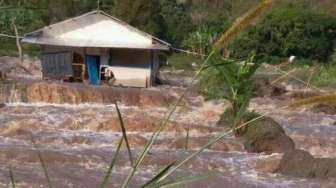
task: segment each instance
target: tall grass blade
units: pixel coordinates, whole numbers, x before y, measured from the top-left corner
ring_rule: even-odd
[[[177,187],[181,187],[185,185],[199,181],[201,181],[209,178],[213,174],[207,174],[205,175],[198,175],[194,176],[186,177],[181,178],[172,182],[169,182],[159,185],[160,188],[168,188]],[[224,184],[223,187],[225,187]]]
[[[51,188],[52,188],[52,184],[48,173],[47,167],[44,161],[41,153],[35,141],[33,136],[31,136],[31,141],[35,150],[37,151],[38,158],[43,170],[45,177],[47,181],[48,187]]]
[[[117,112],[118,116],[122,131],[123,137],[125,141],[129,157],[129,158],[131,164],[132,167],[133,165],[133,159],[130,146],[129,142],[127,138],[126,128],[125,128],[123,119],[119,108],[117,103],[115,103],[115,105]]]
[[[112,159],[108,170],[103,180],[101,186],[100,184],[100,188],[104,188],[108,186],[109,180],[111,176],[113,168],[115,165],[120,152],[121,147],[123,142],[123,138],[121,138],[119,142],[117,147],[116,152],[113,157],[113,159]]]
[[[210,59],[211,59],[215,52],[213,51],[212,51],[207,58],[203,63],[199,70],[194,75],[190,84],[185,90],[174,105],[173,105],[171,110],[168,113],[162,120],[159,127],[157,129],[152,135],[150,139],[148,141],[143,150],[137,159],[134,166],[132,171],[130,172],[122,186],[123,188],[127,187],[130,182],[131,181],[142,162],[148,153],[150,149],[154,142],[160,134],[169,121],[171,117],[177,108],[177,107],[182,101],[184,97],[190,89],[193,86],[197,79],[200,75],[203,69],[207,64]]]
[[[167,173],[170,168],[174,165],[175,165],[176,161],[170,164],[162,170],[154,177],[149,181],[142,186],[142,188],[148,188],[153,187],[162,176]]]
[[[188,150],[189,143],[189,139],[190,135],[189,136],[190,130],[190,126],[188,126],[186,132],[186,139],[185,146],[185,150]]]
[[[9,174],[11,182],[11,187],[14,188],[16,187],[14,175],[12,169],[12,168],[13,167],[9,166]]]
[[[244,28],[250,23],[257,17],[263,13],[263,11],[271,5],[273,0],[263,0],[259,5],[249,11],[244,15],[237,19],[233,24],[220,38],[215,44],[214,46],[216,50],[220,50],[226,47],[235,35],[236,35]]]

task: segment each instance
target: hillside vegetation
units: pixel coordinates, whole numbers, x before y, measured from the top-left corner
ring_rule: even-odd
[[[213,43],[218,37],[236,18],[244,13],[250,8],[260,2],[259,0],[100,0],[99,8],[110,14],[130,23],[132,25],[148,32],[171,43],[175,47],[187,49],[198,53],[205,54],[210,50]],[[0,3],[0,33],[14,35],[13,22],[18,28],[20,35],[27,33],[44,26],[97,9],[97,1],[91,0],[15,0],[2,0]],[[312,17],[323,14],[330,15],[326,19],[332,20],[332,16],[336,15],[336,11],[334,0],[278,0],[267,14],[271,13],[278,9],[282,9],[285,13],[287,7],[303,7],[313,13]],[[0,37],[0,55],[16,55],[15,39]],[[255,51],[257,47],[254,45],[247,45],[252,42],[263,43],[260,41],[256,40],[254,41],[244,41],[245,46],[242,54],[246,54],[246,51]],[[264,25],[267,21],[262,21],[264,17],[260,17],[253,25],[259,25],[256,27],[265,29]],[[24,45],[24,49],[25,53],[31,53],[37,52],[35,47]],[[329,44],[328,55],[333,51],[333,45]],[[329,57],[319,57],[317,60],[328,61]],[[277,57],[282,55],[276,53],[271,55]],[[307,51],[303,53],[315,53],[312,51]],[[316,25],[319,21],[316,17]],[[239,49],[237,53],[241,54]]]

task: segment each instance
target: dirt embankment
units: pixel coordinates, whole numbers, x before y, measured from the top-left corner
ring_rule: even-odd
[[[157,89],[124,88],[98,87],[93,87],[81,84],[70,84],[50,82],[35,82],[31,83],[17,82],[2,82],[0,85],[0,103],[17,102],[37,103],[38,102],[61,104],[69,104],[92,103],[111,104],[117,101],[129,106],[167,106],[175,98]]]
[[[12,57],[8,57],[4,56],[6,57],[0,57],[0,80],[4,80],[6,78],[11,78],[32,79],[41,79],[42,77],[42,71],[41,63],[39,59],[35,57],[35,58],[24,56],[24,59],[22,63],[19,59],[20,58]]]

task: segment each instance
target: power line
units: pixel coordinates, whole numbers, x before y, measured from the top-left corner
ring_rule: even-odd
[[[208,56],[207,55],[199,53],[186,50],[176,48],[172,47],[171,47],[174,51],[179,52],[180,52],[193,55],[204,57]]]

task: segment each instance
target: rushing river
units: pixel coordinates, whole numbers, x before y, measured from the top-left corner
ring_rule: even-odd
[[[9,168],[11,166],[18,187],[46,187],[47,183],[37,154],[39,150],[44,160],[52,183],[54,187],[73,187],[84,188],[99,187],[107,170],[121,135],[120,126],[114,105],[83,104],[79,105],[60,105],[11,103],[0,109],[0,186],[8,187],[10,181]],[[312,187],[336,187],[335,181],[293,178],[271,173],[277,166],[282,154],[267,155],[263,154],[253,154],[245,152],[241,140],[237,139],[232,136],[228,136],[183,166],[167,180],[201,174],[207,174],[211,177],[186,187],[238,187],[297,187],[301,188]],[[225,106],[221,102],[207,102],[197,106],[185,107],[179,107],[168,126],[164,130],[155,143],[132,182],[132,187],[138,187],[151,178],[164,167],[174,161],[183,159],[216,135],[228,130],[214,126]],[[336,116],[330,116],[305,112],[277,111],[270,115],[280,122],[299,147],[309,151],[313,154],[320,157],[336,157],[335,137],[336,127],[332,125],[336,120]],[[121,106],[121,110],[125,123],[134,158],[139,153],[159,123],[167,108],[143,108],[128,106]],[[115,168],[111,177],[111,187],[119,187],[131,169],[126,148],[123,147]],[[252,107],[260,112],[277,109],[277,102],[255,99]],[[33,147],[32,139],[36,142],[38,151]],[[187,131],[189,136],[187,140]]]

